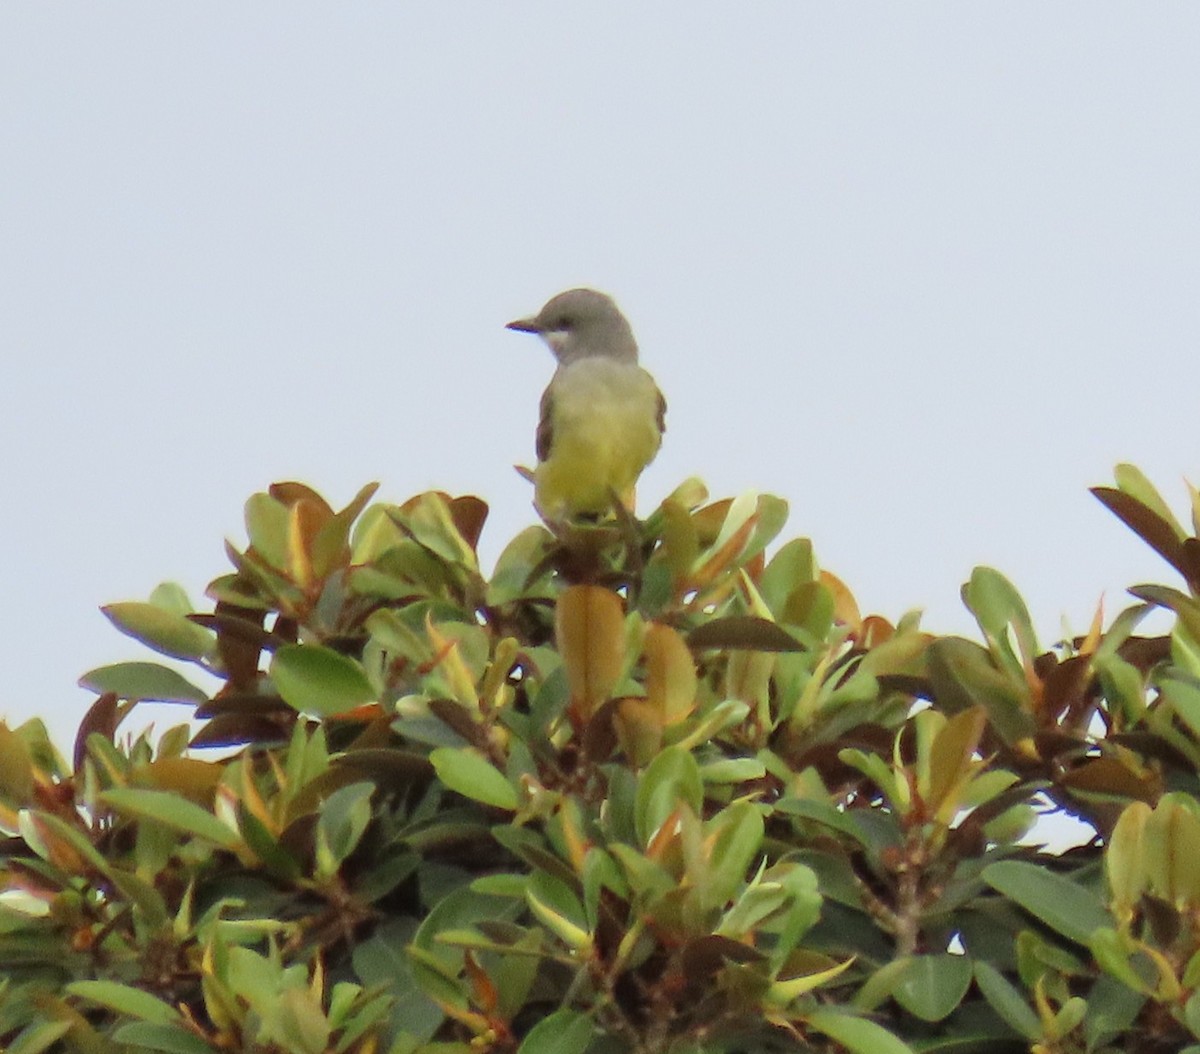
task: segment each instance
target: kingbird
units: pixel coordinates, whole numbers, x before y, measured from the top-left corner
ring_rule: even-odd
[[[611,509],[614,493],[627,508],[632,508],[634,486],[641,473],[658,452],[665,427],[665,401],[652,376],[638,365],[638,349],[629,323],[610,296],[588,289],[572,289],[552,297],[535,316],[507,323],[508,329],[539,334],[559,362],[553,377],[542,396],[536,437],[535,504],[545,518],[555,521],[582,514],[599,515]]]

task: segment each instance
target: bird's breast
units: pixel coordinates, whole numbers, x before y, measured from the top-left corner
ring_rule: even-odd
[[[561,440],[588,446],[601,457],[609,451],[639,462],[638,471],[657,451],[661,439],[658,424],[658,390],[652,377],[637,365],[601,359],[580,361],[559,369],[553,383],[553,425],[556,445]]]

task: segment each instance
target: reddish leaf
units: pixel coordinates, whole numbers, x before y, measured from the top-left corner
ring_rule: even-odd
[[[1194,573],[1193,561],[1185,551],[1184,544],[1170,524],[1164,519],[1129,495],[1115,488],[1095,487],[1090,491],[1111,511],[1157,552],[1194,587],[1200,582],[1200,577]]]

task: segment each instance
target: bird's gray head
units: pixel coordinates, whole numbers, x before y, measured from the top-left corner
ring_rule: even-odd
[[[618,361],[637,362],[638,349],[629,324],[611,297],[593,290],[580,288],[561,293],[551,298],[535,316],[510,322],[506,328],[519,331],[536,333],[545,341],[561,364],[565,365],[589,357],[608,357]]]

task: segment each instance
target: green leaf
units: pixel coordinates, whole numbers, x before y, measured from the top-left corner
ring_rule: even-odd
[[[1114,927],[1114,920],[1097,897],[1080,884],[1035,864],[1018,861],[1004,861],[987,866],[982,873],[983,880],[1056,931],[1071,940],[1086,946],[1094,931],[1102,927]]]
[[[394,1001],[392,1021],[403,1024],[405,1031],[424,1040],[430,1039],[446,1016],[417,986],[406,950],[416,925],[410,917],[383,924],[370,938],[355,946],[352,955],[353,970],[364,983],[384,990]]]
[[[1181,627],[1193,641],[1200,643],[1200,603],[1190,596],[1170,587],[1151,585],[1140,585],[1131,588],[1127,591],[1135,597],[1162,608],[1172,611],[1178,618]]]
[[[956,1009],[966,993],[972,978],[971,964],[966,956],[944,953],[914,956],[909,959],[893,989],[893,996],[900,1005],[920,1019],[929,1022],[941,1021]]]
[[[121,602],[102,606],[101,611],[119,631],[140,641],[154,650],[171,657],[187,660],[207,658],[215,648],[215,637],[212,632],[192,622],[182,615],[152,603],[138,602]]]
[[[779,1006],[785,1006],[800,997],[834,980],[845,972],[853,963],[855,959],[851,958],[824,969],[813,973],[773,981],[766,994],[766,1000]]]
[[[868,847],[870,843],[863,831],[854,821],[853,815],[838,809],[831,803],[825,800],[791,797],[784,797],[774,804],[775,811],[795,816],[833,829]]]
[[[330,795],[321,806],[318,824],[318,856],[322,873],[332,875],[356,848],[371,819],[371,801],[374,785],[367,782],[357,782],[341,788]]]
[[[1021,677],[1024,659],[1031,659],[1038,651],[1035,635],[1027,607],[1015,587],[1000,573],[988,567],[976,567],[963,590],[964,599],[993,648],[1003,656],[1013,675]],[[1019,655],[1012,652],[1007,632],[1010,628],[1015,636],[1020,650]]]
[[[934,688],[937,704],[948,716],[978,704],[985,708],[993,726],[1011,744],[1032,735],[1036,729],[1024,682],[1019,684],[994,666],[989,652],[974,642],[958,637],[941,637],[931,643],[926,653],[927,669]]]
[[[324,646],[312,644],[291,644],[280,647],[275,653],[270,666],[270,678],[285,702],[299,712],[320,717],[327,717],[349,711],[363,704],[374,701],[377,696],[361,665],[352,659]]]
[[[1145,822],[1142,843],[1151,891],[1182,911],[1192,912],[1200,900],[1200,869],[1195,865],[1200,853],[1200,818],[1196,816],[1194,798],[1180,792],[1172,792],[1162,797]]]
[[[99,794],[99,800],[119,813],[157,821],[175,830],[201,838],[231,851],[241,845],[238,835],[213,815],[194,803],[169,792],[132,788],[114,788]]]
[[[1195,737],[1200,738],[1200,688],[1185,674],[1176,675],[1176,668],[1169,668],[1158,678],[1158,684],[1162,697]]]
[[[508,779],[474,748],[466,747],[459,748],[441,747],[431,752],[430,759],[441,781],[449,788],[467,797],[501,809],[516,811],[518,804],[517,792]]]
[[[759,581],[759,591],[775,618],[782,621],[787,599],[796,586],[814,581],[817,573],[812,544],[809,539],[792,539],[781,546],[768,563]]]
[[[328,1042],[332,1029],[322,1010],[319,997],[308,988],[288,987],[281,992],[266,1006],[257,1008],[262,1018],[262,1024],[258,1033],[258,1045],[272,1044],[291,1054],[326,1054]]]
[[[1041,1038],[1042,1031],[1037,1015],[1017,989],[990,963],[978,960],[974,965],[975,980],[985,999],[1004,1021],[1028,1040],[1035,1041]]]
[[[106,1007],[115,1012],[158,1025],[168,1025],[180,1019],[179,1011],[147,992],[127,985],[105,980],[79,980],[66,985],[65,989],[67,993]]]
[[[563,1008],[549,1015],[531,1029],[518,1049],[518,1054],[583,1054],[592,1040],[595,1028],[590,1018],[574,1010]]]
[[[1130,947],[1130,941],[1115,930],[1105,928],[1096,931],[1089,942],[1089,947],[1097,963],[1108,976],[1137,993],[1150,992],[1154,986],[1148,979],[1142,977],[1130,961],[1130,956],[1134,949]]]
[[[463,537],[450,513],[450,508],[445,495],[431,491],[420,495],[406,503],[402,509],[388,509],[393,519],[422,546],[449,564],[462,566],[474,570],[477,565],[474,551],[470,543]]]
[[[171,668],[148,662],[127,662],[97,668],[85,673],[77,683],[84,688],[100,694],[113,693],[119,698],[128,700],[188,703],[202,703],[207,701],[208,695]]]
[[[180,1026],[170,1025],[157,1025],[146,1022],[131,1022],[112,1033],[115,1042],[128,1044],[128,1046],[145,1050],[161,1050],[166,1054],[212,1054],[212,1048],[193,1032],[189,1032]]]
[[[75,1025],[71,1020],[34,1023],[23,1030],[7,1049],[6,1054],[41,1054],[49,1049]],[[211,1054],[210,1050],[205,1054]]]
[[[818,875],[809,867],[798,863],[781,863],[771,869],[771,877],[782,885],[788,892],[792,902],[781,915],[776,945],[771,955],[771,965],[773,972],[778,972],[804,936],[819,920],[823,901]]]
[[[287,506],[266,492],[257,492],[248,499],[244,507],[244,520],[250,542],[255,552],[274,568],[281,571],[288,567],[288,547],[290,514]]]
[[[1119,914],[1131,914],[1148,885],[1151,871],[1146,849],[1146,825],[1152,813],[1146,802],[1136,801],[1130,803],[1122,812],[1113,828],[1105,853],[1105,867],[1112,893],[1113,905]]]
[[[491,607],[505,604],[536,590],[530,576],[545,556],[547,549],[553,541],[553,536],[542,526],[526,528],[512,539],[500,554],[487,589],[487,602]]]
[[[705,784],[735,784],[763,778],[766,770],[762,762],[754,758],[724,758],[719,760],[709,762],[701,766],[701,773]]]
[[[764,822],[759,808],[748,802],[739,802],[726,807],[706,825],[706,840],[711,841],[709,887],[705,892],[705,902],[715,906],[722,906],[745,881],[748,870],[759,853],[764,834]]]
[[[829,1036],[855,1054],[913,1054],[912,1049],[890,1032],[872,1021],[854,1016],[829,1008],[821,1008],[806,1016],[807,1023],[817,1030]]]
[[[524,896],[535,917],[554,934],[576,952],[583,955],[589,954],[592,944],[592,939],[582,906],[565,884],[543,872],[538,872],[531,876]]]
[[[682,803],[698,814],[703,800],[703,785],[698,765],[690,753],[678,746],[671,746],[660,752],[642,774],[638,783],[635,808],[635,821],[638,837],[642,845],[646,845],[654,833]]]

